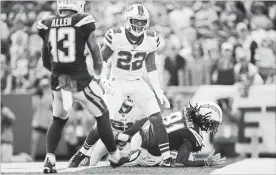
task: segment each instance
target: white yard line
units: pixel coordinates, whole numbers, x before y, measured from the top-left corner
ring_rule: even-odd
[[[1,173],[26,173],[30,172],[35,173],[42,172],[43,162],[28,162],[24,163],[1,163]],[[69,162],[57,162],[56,167],[57,165],[57,171],[60,172],[74,172],[87,169],[89,168],[98,167],[102,167],[109,166],[109,162],[105,162],[99,162],[99,164],[97,166],[89,167],[68,168],[67,169],[68,163]]]
[[[250,159],[247,159],[234,163],[222,168],[214,170],[211,174],[276,174],[276,159],[268,158],[262,158],[256,159],[258,158],[254,158]]]

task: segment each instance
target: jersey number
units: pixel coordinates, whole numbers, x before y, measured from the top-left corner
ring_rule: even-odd
[[[182,114],[181,112],[175,112],[170,115],[163,118],[163,122],[166,127],[167,133],[170,133],[179,129],[185,128],[185,126],[183,122],[180,121],[183,119]]]
[[[51,54],[53,58],[53,62],[70,63],[74,62],[76,59],[76,46],[75,42],[76,38],[75,33],[75,29],[71,27],[66,27],[62,28],[58,28],[60,29],[55,28],[51,28],[49,34],[49,41],[51,45]]]
[[[125,51],[120,51],[119,53],[118,51],[118,56],[120,56],[121,57],[117,59],[117,67],[124,70],[131,71],[129,70],[133,71],[141,69],[143,66],[143,62],[145,59],[147,55],[145,52],[138,52],[133,55],[132,54],[131,52]],[[135,61],[132,62],[133,58]]]

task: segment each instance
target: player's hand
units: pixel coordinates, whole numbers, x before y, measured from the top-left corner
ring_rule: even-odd
[[[205,165],[210,167],[211,166],[221,165],[225,163],[226,159],[224,156],[222,159],[220,153],[218,153],[214,155],[215,150],[213,150],[208,156],[205,160],[204,158]]]
[[[115,92],[115,87],[113,81],[104,79],[102,80],[101,81],[101,82],[105,92],[106,93],[113,96]]]
[[[161,104],[165,106],[165,108],[170,108],[170,103],[168,99],[164,94],[162,90],[162,94],[161,92],[158,97],[160,101]]]

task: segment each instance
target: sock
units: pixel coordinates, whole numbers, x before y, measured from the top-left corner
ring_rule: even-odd
[[[106,147],[109,153],[115,152],[117,148],[115,142],[114,136],[112,131],[109,116],[109,112],[105,112],[102,116],[98,117],[96,117],[97,123],[97,127],[99,136],[102,141]]]
[[[46,154],[46,158],[48,158],[49,159],[51,163],[55,163],[56,162],[56,158],[54,154],[50,153],[48,153]]]
[[[68,119],[63,119],[53,116],[53,119],[48,129],[46,136],[46,147],[47,153],[50,153],[54,155],[60,140],[62,135],[63,128],[66,123]]]
[[[99,135],[97,129],[97,127],[92,127],[89,131],[89,132],[83,145],[81,149],[80,148],[80,152],[86,155],[88,155],[88,152],[91,147],[99,140]]]
[[[114,163],[118,163],[118,162],[120,159],[120,152],[117,148],[114,152],[110,153],[110,155],[109,160],[113,162]]]
[[[170,156],[170,151],[168,135],[166,131],[165,127],[163,123],[161,114],[159,113],[157,113],[150,116],[149,119],[152,125],[153,129],[154,136],[158,144],[163,160],[168,159]]]

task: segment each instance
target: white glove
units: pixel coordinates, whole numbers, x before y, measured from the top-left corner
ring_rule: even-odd
[[[160,101],[161,104],[165,106],[165,108],[170,108],[170,103],[168,99],[164,94],[162,90],[161,93],[160,92],[158,96],[157,96]]]
[[[104,79],[102,80],[101,80],[103,88],[104,88],[105,93],[106,93],[113,96],[115,92],[115,86],[113,82],[114,81]]]
[[[210,167],[211,166],[221,165],[225,163],[226,159],[224,156],[222,159],[220,153],[213,155],[215,151],[214,149],[208,156],[208,157],[204,159],[204,161],[205,165]]]

